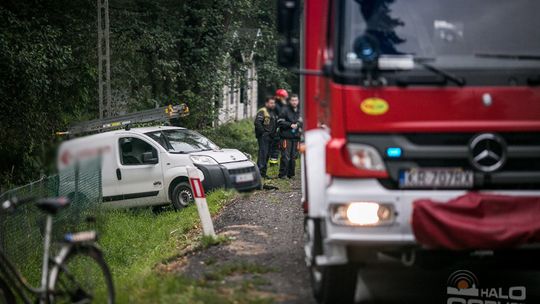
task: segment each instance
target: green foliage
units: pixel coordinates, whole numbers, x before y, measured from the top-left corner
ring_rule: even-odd
[[[258,150],[257,142],[254,131],[254,125],[252,120],[247,119],[242,121],[224,124],[214,129],[205,129],[200,132],[206,136],[219,146],[223,148],[234,148],[249,154],[254,158],[257,154],[257,148]]]
[[[94,91],[95,58],[93,60],[95,44],[88,22],[92,22],[84,11],[93,9],[91,5],[65,0],[52,3],[44,1],[28,3],[30,1],[10,2],[0,5],[0,128],[2,135],[0,141],[0,185],[19,184],[38,177],[40,173],[49,169],[44,164],[50,156],[48,153],[53,145],[53,131],[60,129],[70,118],[97,108],[87,102],[93,99],[90,91]],[[59,8],[65,13],[61,18],[57,16]],[[82,18],[86,19],[85,23],[81,23]]]
[[[238,35],[245,28],[260,29],[262,35],[256,44],[254,60],[258,70],[260,95],[272,92],[277,87],[291,88],[286,83],[296,79],[275,64],[275,4],[266,0],[202,0],[198,1],[178,0],[110,0],[111,61],[112,97],[116,113],[145,109],[159,105],[181,102],[188,103],[192,113],[183,124],[191,128],[209,127],[216,116],[215,106],[219,103],[223,85],[230,75],[245,75],[246,63],[237,55],[250,50],[254,41]],[[72,123],[98,117],[97,78],[97,57],[96,2],[85,0],[65,0],[23,1],[7,0],[0,4],[0,156],[0,191],[14,185],[37,179],[41,173],[48,173],[54,169],[54,148],[58,140],[52,135]]]

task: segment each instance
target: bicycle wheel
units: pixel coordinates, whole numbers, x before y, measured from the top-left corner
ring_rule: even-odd
[[[59,256],[61,261],[52,268],[50,275],[50,296],[51,302],[58,303],[114,303],[114,288],[110,272],[101,252],[97,247],[89,245],[74,245],[63,248]]]

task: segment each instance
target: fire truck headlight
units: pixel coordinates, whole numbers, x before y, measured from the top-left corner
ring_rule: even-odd
[[[389,204],[381,204],[373,202],[355,202],[347,204],[337,205],[333,207],[331,212],[332,220],[335,224],[342,225],[370,226],[374,226],[388,224],[393,222],[395,214],[393,206]]]
[[[373,147],[368,145],[360,144],[348,144],[347,146],[351,161],[353,165],[359,169],[363,170],[380,171],[386,171],[385,166],[382,158],[379,152]]]

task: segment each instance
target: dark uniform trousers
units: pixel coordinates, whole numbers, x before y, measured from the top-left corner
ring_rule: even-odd
[[[267,134],[263,134],[263,135],[257,138],[259,148],[257,164],[260,172],[263,177],[265,177],[267,173],[267,166],[270,155],[270,148],[272,141],[271,137]]]
[[[277,160],[279,157],[279,153],[280,153],[279,149],[280,139],[278,135],[275,135],[271,140],[270,148],[269,157]]]
[[[281,142],[281,148],[282,150],[281,155],[280,166],[279,177],[293,177],[295,174],[295,168],[296,160],[298,152],[298,148],[299,140],[297,139],[283,139]]]

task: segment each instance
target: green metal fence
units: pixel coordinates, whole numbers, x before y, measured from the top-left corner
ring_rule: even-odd
[[[31,197],[40,198],[63,196],[70,198],[72,202],[69,207],[61,211],[54,217],[53,240],[61,240],[64,234],[89,228],[86,222],[87,217],[97,215],[102,197],[101,170],[100,158],[88,161],[81,162],[67,168],[56,174],[8,191],[0,195],[0,204],[6,200],[14,197],[23,198]],[[43,235],[45,219],[44,214],[37,209],[34,204],[26,204],[9,213],[0,212],[0,248],[30,282],[37,285],[39,281],[39,276],[43,246]],[[53,250],[57,249],[53,245]]]

